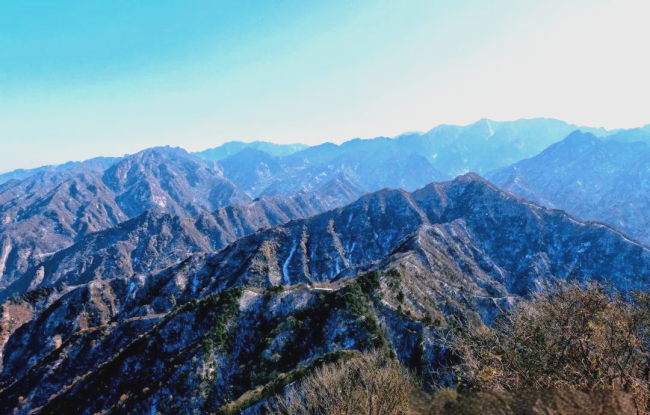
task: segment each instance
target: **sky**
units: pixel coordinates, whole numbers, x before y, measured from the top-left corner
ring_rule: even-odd
[[[649,0],[444,0],[272,1],[132,0],[0,1],[0,172],[99,156],[120,156],[158,145],[179,146],[193,152],[234,140],[316,144],[328,141],[338,143],[358,137],[394,136],[407,131],[426,131],[440,124],[468,124],[485,117],[500,121],[548,116],[575,124],[612,129],[638,127],[650,123]]]

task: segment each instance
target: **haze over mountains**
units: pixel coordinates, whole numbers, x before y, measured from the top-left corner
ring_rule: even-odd
[[[417,133],[402,135],[394,139],[381,137],[370,140],[355,139],[339,145],[328,143],[306,149],[284,157],[273,157],[266,153],[251,151],[244,151],[221,162],[225,174],[239,186],[253,196],[264,194],[288,194],[301,190],[312,190],[324,181],[343,172],[368,192],[387,187],[414,190],[436,180],[446,180],[471,171],[481,174],[537,154],[549,145],[560,140],[578,127],[560,121],[548,119],[536,119],[511,122],[497,122],[485,120],[463,127],[444,125],[435,128],[424,134]],[[607,131],[600,129],[583,128],[599,135],[605,135]]]
[[[524,198],[545,206],[564,210],[582,219],[600,221],[619,229],[650,246],[650,141],[632,141],[627,134],[619,133],[601,140],[591,134],[576,131],[562,141],[551,146],[540,154],[488,175],[489,179],[499,186]]]
[[[490,324],[497,315],[535,291],[568,280],[603,281],[624,292],[650,288],[650,166],[649,127],[615,131],[578,127],[551,118],[505,122],[483,120],[465,127],[441,125],[428,132],[313,146],[234,142],[193,155],[179,148],[159,147],[116,159],[102,159],[0,175],[0,412],[24,414],[99,413],[258,413],[268,392],[284,386],[285,378],[277,376],[343,350],[364,349],[386,343],[406,363],[414,356],[434,368],[440,351],[435,329],[469,319]]]
[[[278,144],[260,141],[248,143],[232,141],[215,148],[193,153],[197,156],[206,160],[219,161],[236,154],[240,152],[246,148],[250,149],[259,150],[274,156],[286,156],[305,149],[310,146],[302,144]]]

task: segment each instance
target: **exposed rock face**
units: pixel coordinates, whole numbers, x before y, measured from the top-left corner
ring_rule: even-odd
[[[550,147],[537,156],[517,163],[512,166],[495,172],[489,177],[495,184],[515,194],[543,205],[564,210],[582,219],[600,221],[619,229],[634,238],[646,244],[650,244],[650,146],[643,142],[617,142],[614,136],[605,140],[601,140],[590,134],[576,131],[561,142]]]
[[[213,163],[201,160],[180,149],[164,148],[155,148],[119,160],[104,171],[102,163],[84,163],[55,171],[47,169],[24,180],[7,182],[0,187],[0,290],[13,284],[31,268],[38,265],[47,257],[72,245],[91,233],[114,227],[124,221],[153,208],[184,217],[190,217],[236,203],[245,203],[252,200],[227,179]],[[25,290],[34,282],[23,279],[20,284]]]
[[[0,378],[0,412],[51,414],[69,413],[90,414],[111,410],[123,413],[211,413],[234,399],[240,410],[257,402],[241,396],[260,385],[283,386],[277,372],[291,372],[303,361],[309,368],[314,357],[328,354],[335,359],[339,350],[370,348],[388,342],[406,364],[416,358],[434,365],[437,352],[435,328],[462,318],[482,319],[488,324],[497,313],[536,288],[565,279],[604,279],[622,290],[647,289],[650,275],[650,250],[604,225],[580,222],[562,212],[550,210],[513,197],[474,175],[466,175],[454,181],[430,185],[418,191],[385,190],[365,196],[348,206],[253,233],[212,254],[198,253],[169,268],[151,275],[97,280],[73,286],[46,289],[41,300],[23,296],[5,303],[31,310],[24,323],[11,325],[4,334],[3,369]],[[236,217],[233,210],[220,217]],[[265,209],[260,200],[255,209]]]
[[[482,120],[467,127],[441,126],[423,134],[406,134],[394,139],[352,140],[341,145],[327,144],[304,149],[300,146],[277,146],[266,143],[231,143],[199,156],[220,161],[221,168],[210,160],[202,160],[180,149],[155,148],[121,159],[102,158],[4,175],[0,185],[0,289],[11,285],[45,257],[71,245],[90,233],[109,228],[154,208],[188,218],[231,205],[242,205],[259,196],[285,196],[307,191],[324,203],[325,209],[343,205],[364,193],[387,187],[414,190],[434,181],[445,179],[469,170],[482,171],[502,166],[530,155],[562,137],[566,130],[576,127],[556,120],[538,119],[503,123]],[[605,130],[592,130],[603,135]]]
[[[115,227],[87,235],[70,246],[44,258],[26,271],[0,292],[0,302],[14,295],[38,288],[82,284],[98,279],[109,279],[155,272],[176,264],[193,253],[218,251],[239,238],[255,232],[261,229],[283,224],[295,219],[310,217],[356,200],[360,195],[359,191],[338,180],[333,180],[320,192],[302,192],[291,196],[263,197],[247,204],[224,207],[213,212],[205,212],[192,219],[171,214],[161,209],[152,209],[133,219],[121,223]],[[2,248],[2,252],[10,252],[11,246]]]
[[[205,211],[211,211],[227,205],[250,202],[250,199],[225,177],[215,164],[198,159],[180,148],[165,148],[149,149],[129,157],[114,165],[105,172],[102,179],[113,191],[116,195],[115,199],[123,211],[130,217],[136,216],[149,209],[156,207],[181,216],[193,216]]]
[[[123,159],[17,173],[0,181],[0,413],[36,414],[101,413],[199,414],[234,411],[257,412],[266,398],[324,360],[342,358],[348,353],[388,344],[404,363],[434,368],[439,355],[438,330],[465,319],[491,324],[498,314],[537,289],[566,280],[602,280],[623,291],[649,288],[650,250],[605,224],[582,222],[568,215],[512,196],[471,173],[450,182],[427,184],[468,170],[487,171],[532,156],[576,128],[558,121],[538,119],[499,124],[485,119],[467,127],[441,126],[429,132],[305,148],[234,143],[194,156],[180,149],[154,148]],[[603,141],[592,135],[576,133],[537,156],[491,176],[509,191],[550,207],[567,209],[579,217],[604,221],[639,239],[649,238],[645,221],[648,150],[644,129],[621,131]]]
[[[196,227],[209,237],[213,250],[218,250],[225,247],[239,238],[250,234],[264,228],[284,224],[292,220],[310,217],[347,204],[357,199],[363,194],[361,190],[348,183],[347,181],[335,178],[316,191],[306,192],[300,192],[286,196],[263,196],[247,204],[226,207],[209,214],[200,215],[196,220]]]
[[[166,292],[173,292],[176,300],[187,297],[187,301],[201,292],[212,292],[233,286],[248,285],[262,287],[326,281],[339,278],[376,265],[388,256],[403,253],[416,254],[423,266],[433,272],[441,268],[430,255],[453,257],[456,267],[449,272],[476,277],[488,292],[523,295],[558,278],[604,278],[622,290],[644,288],[649,272],[650,250],[603,225],[582,223],[559,211],[550,211],[512,197],[474,175],[468,175],[447,183],[431,185],[413,193],[397,190],[386,190],[366,196],[346,207],[251,235],[204,259],[205,265],[200,272],[193,274],[179,274],[170,270],[147,280],[150,285],[166,284]],[[445,245],[444,254],[438,251]]]
[[[66,285],[74,286],[87,283],[97,279],[109,279],[154,271],[176,264],[192,252],[209,252],[211,248],[207,237],[196,229],[192,220],[157,211],[149,211],[133,219],[123,222],[116,227],[88,235],[71,246],[52,255],[30,269],[19,279],[6,289],[0,293],[0,301],[13,295],[20,294],[30,289]]]
[[[110,189],[95,175],[88,173],[75,174],[66,171],[59,173],[42,173],[8,187],[0,195],[0,273],[0,288],[8,286],[31,266],[38,263],[45,257],[70,245],[78,238],[92,232],[114,226],[128,218],[118,206]]]

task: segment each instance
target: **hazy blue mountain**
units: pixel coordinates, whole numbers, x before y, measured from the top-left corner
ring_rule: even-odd
[[[339,145],[327,143],[311,147],[284,157],[276,157],[251,151],[239,153],[222,160],[220,164],[225,174],[239,187],[252,196],[285,194],[316,189],[319,184],[341,173],[367,191],[375,191],[385,187],[414,190],[436,180],[450,179],[468,171],[487,172],[535,155],[548,146],[562,139],[577,127],[558,120],[540,119],[497,122],[484,119],[467,126],[442,125],[424,133],[406,133],[395,138],[379,137],[372,139],[354,139]],[[600,135],[608,134],[605,129],[586,128],[582,129]]]
[[[624,130],[620,130],[603,138],[606,140],[611,140],[630,143],[631,142],[645,142],[650,144],[650,125],[643,126],[645,127]]]
[[[0,184],[5,183],[11,180],[23,180],[42,172],[58,172],[66,170],[73,170],[79,172],[85,171],[92,172],[103,171],[121,159],[122,158],[106,157],[99,157],[80,162],[68,162],[57,166],[52,165],[44,166],[32,169],[19,169],[9,172],[0,175]]]
[[[310,147],[234,142],[197,155],[171,147],[152,148],[117,160],[105,159],[11,173],[0,185],[0,412],[23,415],[120,413],[125,414],[174,414],[237,413],[259,415],[265,401],[321,361],[386,346],[414,370],[437,365],[440,357],[440,331],[465,321],[492,324],[495,317],[537,290],[568,280],[603,281],[624,292],[650,288],[650,248],[637,241],[650,241],[650,147],[645,139],[650,128],[610,131],[573,126],[558,120],[538,119],[501,122],[485,120],[466,126],[441,125],[429,131]],[[469,170],[487,172],[506,192],[474,173],[458,175]]]
[[[600,128],[578,127],[559,120],[543,118],[525,119],[514,121],[500,122],[484,119],[466,126],[441,125],[423,134],[403,135],[397,139],[401,144],[426,157],[436,169],[451,177],[471,171],[483,174],[501,167],[505,167],[518,161],[536,155],[552,144],[561,140],[576,129],[602,136],[607,134],[607,130]]]
[[[564,210],[582,219],[604,222],[649,245],[650,242],[650,145],[641,141],[621,142],[608,137],[602,140],[591,134],[576,131],[533,158],[523,160],[509,167],[498,170],[488,176],[491,181],[514,194],[543,205]],[[635,136],[639,133],[635,131],[630,134]],[[619,137],[626,132],[618,132]]]
[[[257,141],[248,143],[236,141],[231,141],[217,147],[194,153],[198,157],[208,160],[217,161],[224,159],[229,156],[234,155],[246,148],[254,149],[263,151],[274,156],[287,156],[310,146],[303,144],[279,144],[261,141]]]
[[[413,190],[423,186],[432,181],[447,177],[435,169],[426,158],[401,145],[397,141],[387,138],[377,138],[372,140],[352,140],[339,146],[329,143],[309,148],[286,157],[273,157],[262,152],[245,151],[221,161],[220,165],[226,176],[232,179],[236,185],[254,197],[261,195],[285,195],[305,191],[317,191],[321,186],[337,177],[344,177],[348,183],[367,192],[378,190],[386,187]]]
[[[385,188],[417,189],[433,181],[449,179],[468,169],[480,171],[515,160],[554,140],[565,130],[574,127],[558,120],[536,119],[501,123],[483,120],[468,126],[440,126],[426,133],[405,134],[395,139],[380,137],[368,140],[354,139],[339,145],[328,143],[308,148],[280,157],[254,147],[269,143],[254,143],[217,163],[199,158],[180,149],[155,148],[119,159],[101,158],[31,171],[27,180],[12,179],[0,185],[0,287],[6,287],[43,258],[69,246],[87,234],[109,228],[153,208],[161,208],[168,213],[188,218],[231,205],[242,205],[257,197],[278,197],[306,193],[318,196],[320,209],[339,206],[362,194]],[[578,211],[584,217],[602,219],[629,232],[629,227],[600,215],[588,216]],[[618,131],[617,135],[640,136],[646,129]],[[221,147],[235,151],[240,142]],[[624,224],[637,221],[633,217],[625,219]],[[598,134],[605,134],[604,130],[592,130]],[[536,199],[551,206],[558,205]]]

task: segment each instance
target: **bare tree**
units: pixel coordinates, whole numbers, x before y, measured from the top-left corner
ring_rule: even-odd
[[[536,294],[530,302],[523,302],[492,329],[485,327],[468,327],[453,336],[449,346],[461,360],[451,371],[470,387],[498,390],[545,389],[612,390],[633,393],[637,414],[649,414],[650,387],[648,383],[650,371],[650,302],[647,294],[638,294],[632,300],[609,294],[603,287],[595,284],[584,286],[575,284]]]
[[[377,350],[347,361],[341,361],[323,366],[297,384],[290,386],[283,395],[277,397],[268,405],[271,415],[402,415],[408,413],[408,404],[410,395],[415,386],[413,379],[397,360],[387,356],[385,352]]]

